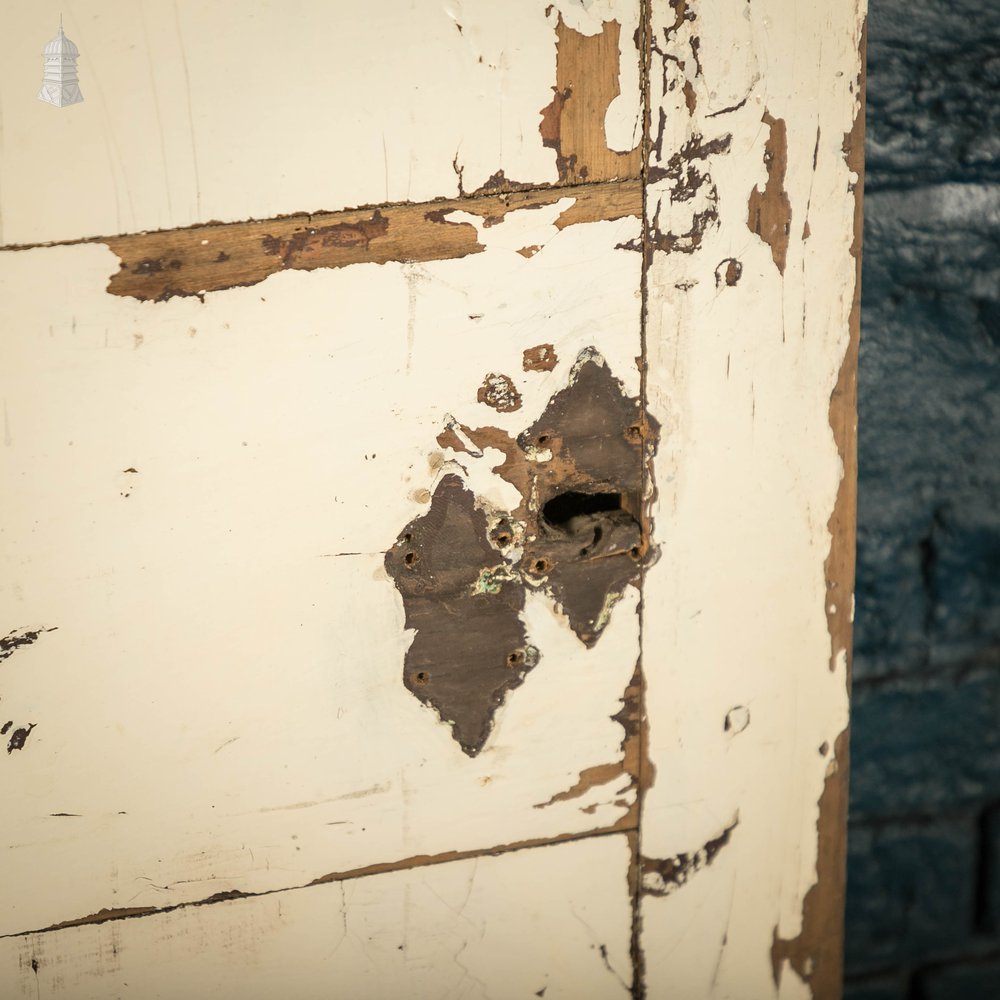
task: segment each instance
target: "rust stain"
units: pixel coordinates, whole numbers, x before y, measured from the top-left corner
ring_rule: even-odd
[[[784,119],[775,118],[765,111],[761,119],[769,129],[769,137],[765,143],[764,160],[767,178],[763,192],[757,186],[751,191],[748,201],[748,228],[770,246],[773,260],[780,273],[784,275],[792,214],[790,201],[783,185],[787,167],[787,133]]]
[[[548,205],[568,197],[574,200],[555,223],[559,229],[580,223],[642,216],[642,186],[636,179],[618,184],[496,193],[425,203],[287,217],[269,220],[209,225],[80,241],[106,244],[121,260],[120,268],[110,279],[107,292],[146,301],[166,301],[176,296],[202,297],[208,292],[255,285],[275,273],[288,269],[342,268],[354,264],[455,259],[486,250],[472,224],[448,218],[458,210],[482,217],[485,227],[501,223],[508,212]]]
[[[556,81],[551,102],[540,111],[541,119],[539,130],[544,146],[555,151],[559,183],[568,184],[639,177],[641,167],[641,144],[631,151],[622,153],[608,148],[604,125],[606,113],[612,101],[620,95],[619,62],[620,23],[616,21],[605,21],[601,32],[587,36],[567,26],[559,15],[556,27]]]
[[[486,377],[477,392],[477,401],[494,409],[501,413],[507,413],[514,412],[521,408],[522,398],[510,377],[504,374],[490,373]]]
[[[554,370],[558,362],[558,357],[553,344],[545,343],[524,350],[522,366],[525,372],[546,372]]]
[[[682,853],[670,858],[660,859],[641,857],[640,862],[642,894],[662,897],[670,894],[687,883],[694,874],[711,865],[719,853],[730,841],[739,822],[738,815],[719,835],[705,843],[702,847],[692,853]]]

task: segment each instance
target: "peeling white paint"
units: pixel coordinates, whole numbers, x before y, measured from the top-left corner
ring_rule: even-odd
[[[280,272],[256,285],[154,304],[106,294],[119,260],[98,244],[0,253],[0,396],[4,403],[0,634],[21,626],[56,628],[3,663],[2,710],[34,727],[24,749],[2,756],[1,936],[113,908],[174,906],[236,889],[268,896],[0,941],[0,985],[28,998],[50,988],[84,1000],[127,988],[143,996],[197,995],[322,996],[349,983],[351,996],[628,996],[632,921],[627,837],[607,830],[634,814],[638,794],[623,766],[621,703],[640,655],[638,590],[608,599],[602,640],[588,651],[547,594],[529,589],[521,619],[542,659],[499,709],[485,750],[468,759],[435,713],[405,691],[400,673],[411,636],[382,555],[446,474],[460,474],[492,521],[521,496],[495,470],[506,458],[496,446],[475,447],[461,427],[523,431],[570,380],[583,350],[596,350],[631,397],[640,394],[640,285],[639,218],[560,226],[577,206],[571,197],[488,221],[471,209],[446,216],[474,227],[484,251],[454,260]],[[829,399],[845,350],[854,278],[852,177],[840,148],[855,116],[860,12],[854,0],[810,10],[786,0],[727,6],[688,0],[689,21],[667,3],[653,3],[653,167],[668,168],[693,139],[718,148],[691,162],[709,179],[685,192],[662,174],[648,189],[649,220],[666,239],[648,274],[648,402],[661,427],[653,516],[660,557],[645,576],[642,658],[649,739],[640,853],[652,862],[685,855],[701,862],[679,885],[646,869],[641,911],[648,998],[809,997],[809,988],[786,962],[775,985],[771,942],[801,932],[803,899],[815,881],[818,801],[847,721],[847,650],[830,647],[824,567],[842,465],[829,424]],[[502,169],[510,182],[555,182],[555,150],[541,145],[539,112],[552,100],[558,22],[589,37],[618,22],[620,91],[603,122],[610,149],[634,149],[641,122],[636,0],[451,0],[435,5],[300,2],[294,19],[265,5],[107,0],[66,20],[80,47],[85,104],[52,116],[17,81],[37,76],[37,51],[19,40],[52,30],[49,1],[13,13],[0,59],[0,243],[45,240],[442,196],[475,190]],[[747,222],[749,192],[766,187],[764,112],[787,125],[790,228],[785,274]],[[300,889],[316,877],[425,856],[443,863]],[[516,385],[521,407],[503,414],[476,400],[485,378],[502,373]],[[541,839],[601,833],[587,840],[490,857],[443,859]],[[560,360],[552,371],[523,371],[524,352],[549,343]],[[735,285],[719,277],[730,258],[742,266]],[[447,429],[466,446],[457,453],[437,441]],[[72,173],[45,173],[70,153]]]
[[[0,919],[0,934],[40,927],[109,907],[167,905],[231,889],[261,891],[301,884],[330,871],[606,828],[621,819],[636,797],[609,789],[591,814],[573,800],[533,809],[567,787],[565,775],[621,760],[622,726],[614,720],[638,658],[637,594],[623,598],[597,648],[588,651],[546,601],[529,600],[523,615],[542,659],[498,714],[494,733],[477,759],[464,757],[444,724],[403,687],[404,608],[381,563],[398,530],[427,506],[414,497],[448,469],[435,439],[450,421],[520,431],[538,417],[582,350],[598,342],[614,373],[637,392],[639,254],[615,248],[639,235],[637,217],[553,230],[540,210],[535,232],[512,214],[519,235],[548,246],[529,261],[498,246],[462,259],[423,264],[409,346],[410,286],[400,264],[275,274],[258,286],[143,304],[104,292],[117,261],[106,248],[89,244],[0,254],[0,377],[13,431],[1,458],[4,527],[0,603],[10,628],[42,621],[59,628],[3,663],[3,709],[38,725],[23,752],[4,756],[1,879],[10,903]],[[504,456],[488,447],[480,458],[456,454],[475,493],[500,508],[514,507],[518,494],[492,470]],[[490,370],[508,372],[524,399],[520,411],[502,415],[476,401],[476,389]],[[561,360],[549,374],[522,371],[523,351],[543,341],[554,344]]]
[[[515,998],[538,996],[567,1000],[628,998],[631,973],[629,950],[630,903],[625,888],[630,851],[623,834],[376,875],[265,896],[179,910],[172,913],[0,940],[0,977],[6,999],[63,996],[75,1000],[99,1000],[126,995],[152,1000],[213,997],[219,1000],[318,1000],[347,995],[358,1000],[425,1000],[430,997]]]
[[[642,904],[648,995],[694,1000],[731,996],[808,998],[810,990],[787,965],[777,989],[771,967],[772,934],[793,939],[801,930],[803,898],[815,881],[818,804],[831,761],[815,751],[847,726],[846,654],[841,650],[831,671],[824,564],[832,543],[828,527],[843,469],[829,422],[830,398],[847,346],[855,263],[852,254],[854,200],[841,145],[854,120],[861,12],[853,2],[809,8],[779,0],[753,0],[739,17],[711,3],[688,4],[695,17],[673,30],[675,9],[654,4],[654,39],[668,31],[667,57],[653,54],[654,139],[661,104],[666,113],[658,164],[665,165],[696,134],[706,143],[729,136],[729,149],[692,164],[709,177],[690,200],[674,202],[669,178],[649,188],[649,213],[662,231],[679,235],[691,228],[696,213],[717,205],[718,223],[708,223],[693,252],[656,253],[649,275],[649,392],[652,412],[666,427],[657,462],[659,491],[654,513],[662,558],[647,574],[643,639],[650,756],[658,777],[643,799],[642,854],[662,859],[699,849],[737,809],[739,832],[690,883],[667,897],[646,896]],[[748,198],[754,186],[764,187],[765,110],[787,125],[788,161],[784,183],[792,208],[785,273],[779,274],[768,245],[748,230]],[[721,723],[734,703],[752,707],[752,722],[734,739]],[[733,287],[716,279],[715,270],[729,257],[742,262],[742,275]],[[694,88],[696,110],[689,114],[682,88],[686,80]]]
[[[60,240],[354,206],[455,196],[459,186],[474,192],[501,170],[509,180],[537,184],[557,181],[555,152],[543,146],[538,128],[555,80],[556,14],[546,15],[548,0],[414,4],[300,0],[291,15],[284,7],[231,1],[106,0],[75,10],[46,0],[14,6],[7,12],[0,64],[0,114],[5,140],[0,147],[0,245]],[[607,138],[614,148],[633,149],[638,108],[638,58],[632,36],[638,13],[637,0],[602,0],[588,10],[566,2],[564,18],[582,32],[593,33],[611,18],[622,23],[622,94],[608,114]],[[65,8],[67,31],[81,48],[80,80],[89,100],[58,114],[26,95],[37,90],[40,51]]]

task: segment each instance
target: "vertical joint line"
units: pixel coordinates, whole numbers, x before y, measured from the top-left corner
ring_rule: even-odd
[[[639,41],[641,106],[642,114],[640,176],[641,193],[640,342],[640,404],[642,413],[648,413],[648,361],[647,338],[648,304],[648,272],[651,259],[651,247],[648,206],[648,171],[651,148],[651,102],[650,98],[651,40],[651,0],[640,0]],[[636,829],[632,839],[632,902],[631,953],[633,971],[632,994],[634,1000],[645,1000],[645,962],[641,937],[641,849],[645,783],[648,777],[644,766],[648,749],[648,739],[646,715],[646,686],[644,672],[644,637],[646,565],[640,571],[638,690],[638,716],[637,809]],[[649,463],[644,453],[642,459],[641,480],[644,502],[653,486],[649,481]]]

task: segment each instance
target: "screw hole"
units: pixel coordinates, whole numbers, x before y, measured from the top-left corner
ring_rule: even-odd
[[[408,568],[412,568],[416,564],[419,559],[419,557],[416,552],[410,551],[405,554],[403,559],[404,563]]]

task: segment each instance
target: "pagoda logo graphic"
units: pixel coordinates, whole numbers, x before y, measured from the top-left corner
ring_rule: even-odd
[[[79,54],[77,46],[64,35],[61,17],[58,32],[44,48],[44,76],[42,85],[37,96],[39,100],[58,107],[63,107],[82,102],[83,98],[80,90],[76,64]]]

